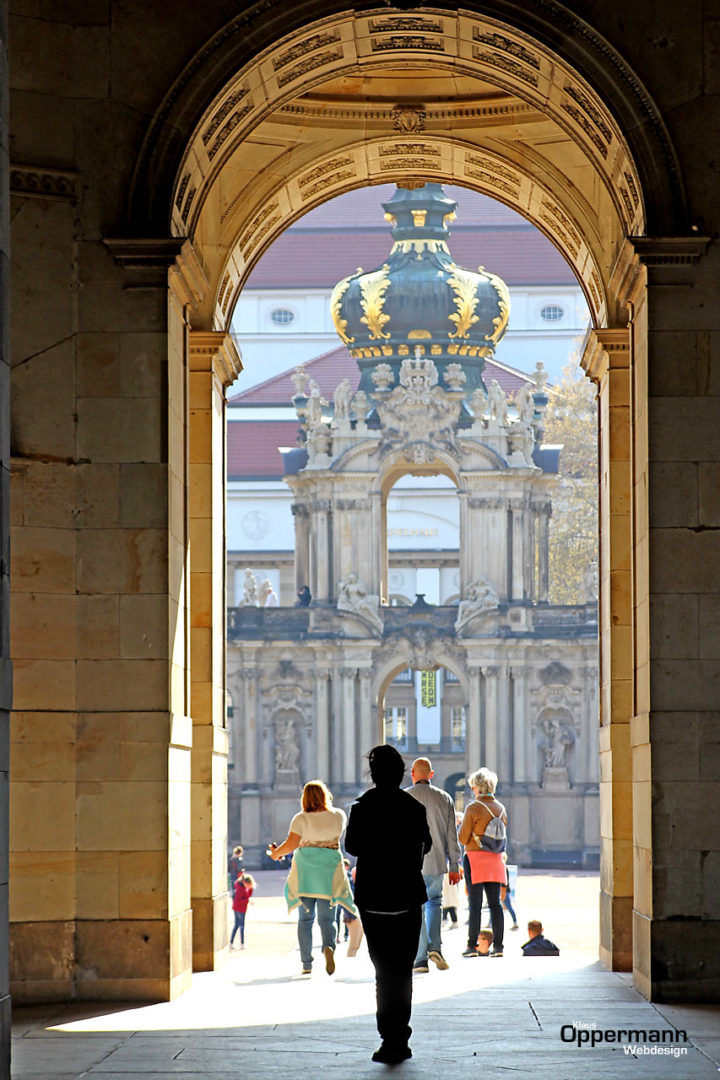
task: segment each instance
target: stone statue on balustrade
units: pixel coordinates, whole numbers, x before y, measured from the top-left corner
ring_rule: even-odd
[[[339,383],[334,392],[333,399],[334,415],[334,419],[336,423],[347,421],[350,419],[350,407],[352,395],[352,387],[349,379],[345,378]]]
[[[246,568],[244,572],[243,593],[241,604],[243,606],[258,606],[258,598],[257,581],[251,569]]]
[[[465,599],[460,602],[455,626],[456,634],[473,619],[479,615],[497,609],[499,602],[499,597],[497,592],[491,584],[478,578],[467,587]]]
[[[360,616],[371,624],[375,630],[382,632],[384,624],[378,610],[379,606],[379,597],[375,594],[368,593],[365,587],[354,573],[350,573],[345,580],[340,582],[338,586],[337,604],[338,610],[344,610]]]
[[[507,401],[504,393],[497,380],[493,379],[489,387],[487,400],[488,410],[488,414],[491,419],[495,420],[498,425],[503,426],[507,423],[508,415],[508,410]]]

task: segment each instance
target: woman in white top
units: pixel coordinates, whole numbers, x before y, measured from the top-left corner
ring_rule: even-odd
[[[295,852],[285,889],[289,912],[298,906],[298,934],[303,974],[310,974],[312,969],[312,933],[316,909],[321,932],[327,974],[334,973],[335,929],[333,906],[340,904],[356,915],[351,892],[338,843],[346,825],[346,815],[342,810],[333,808],[331,794],[323,781],[315,780],[305,784],[302,795],[302,811],[291,819],[287,838],[280,845],[270,844],[267,853],[276,861],[285,854]]]

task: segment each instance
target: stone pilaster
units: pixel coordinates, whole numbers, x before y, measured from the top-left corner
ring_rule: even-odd
[[[630,445],[631,364],[630,333],[626,328],[590,332],[581,364],[598,386],[599,404],[599,481],[600,553],[599,612],[600,627],[600,729],[599,733],[601,842],[600,958],[612,970],[629,970],[632,962],[632,924],[633,868],[632,853],[633,819],[630,726],[633,709],[633,675],[631,509],[632,467]]]
[[[342,683],[342,711],[339,718],[340,726],[340,737],[342,741],[342,780],[343,786],[351,787],[355,784],[358,770],[356,739],[355,694],[357,669],[353,667],[342,667],[339,672]]]
[[[7,5],[0,6],[0,537],[0,787],[2,791],[0,842],[0,911],[8,912],[8,892],[7,855],[9,848],[7,798],[9,775],[9,731],[12,685],[9,633],[10,580],[9,553],[10,529],[9,503],[10,483],[10,376],[9,317],[10,313],[9,270],[8,125]],[[10,1077],[10,1008],[8,951],[9,947],[7,922],[4,918],[0,930],[0,1077]]]
[[[499,772],[499,752],[498,721],[500,705],[499,690],[499,678],[500,670],[498,666],[487,666],[482,669],[485,685],[484,708],[484,751],[482,755],[483,759],[475,768],[482,764],[496,772]]]
[[[370,668],[360,668],[358,674],[360,691],[359,714],[359,749],[360,761],[357,768],[362,774],[362,759],[369,750],[379,742],[379,736],[374,727],[373,710],[373,705],[371,693],[372,688],[371,683],[372,673]]]
[[[513,665],[511,673],[512,677],[513,709],[513,770],[512,781],[517,782],[524,782],[528,781],[527,766],[527,747],[530,727],[527,700],[527,688],[528,668],[521,666]]]
[[[315,750],[316,760],[314,773],[321,779],[329,780],[330,764],[330,727],[329,704],[329,669],[319,667],[314,669],[315,687]]]
[[[189,391],[190,417],[189,466],[191,712],[193,728],[192,771],[192,843],[191,882],[193,921],[193,963],[195,970],[212,970],[225,958],[227,946],[226,857],[227,838],[221,824],[225,820],[227,795],[227,733],[225,711],[225,620],[226,600],[225,565],[225,392],[242,369],[241,360],[229,333],[191,330],[189,350]]]

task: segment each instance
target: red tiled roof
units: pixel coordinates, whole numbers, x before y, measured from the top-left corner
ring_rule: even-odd
[[[332,288],[341,279],[354,273],[360,265],[367,272],[383,264],[391,249],[391,239],[387,230],[366,232],[337,229],[312,234],[289,230],[276,241],[262,257],[248,279],[245,289],[263,289]],[[531,228],[516,231],[471,229],[454,231],[448,244],[457,265],[473,270],[482,265],[505,280],[509,286],[576,284],[576,278],[563,257],[543,234]]]
[[[344,378],[348,377],[354,390],[357,386],[360,378],[360,372],[356,362],[349,354],[345,346],[342,345],[305,363],[304,368],[307,374],[316,381],[324,397],[331,403],[335,388]],[[266,405],[288,405],[297,391],[291,377],[294,372],[293,368],[231,397],[229,405],[255,406]],[[532,381],[528,375],[506,365],[500,364],[493,360],[486,360],[483,378],[487,387],[493,379],[497,380],[506,395],[513,394],[526,382]],[[294,440],[283,445],[294,445]]]
[[[282,457],[277,448],[280,446],[295,447],[300,422],[296,419],[287,421],[262,421],[230,422],[227,426],[227,469],[228,479],[268,478],[280,478],[283,474],[283,464]]]
[[[282,234],[261,258],[248,279],[245,288],[330,288],[361,266],[367,271],[383,264],[391,248],[390,230],[383,218],[382,202],[387,200],[395,189],[391,184],[357,190],[336,198],[307,214]],[[503,278],[511,286],[576,284],[575,276],[563,257],[545,236],[520,215],[492,199],[460,188],[447,187],[446,192],[458,200],[458,219],[451,228],[450,248],[457,263],[470,269],[483,265]]]
[[[333,198],[307,213],[292,226],[289,231],[308,229],[335,229],[349,226],[365,229],[379,226],[386,234],[388,229],[381,203],[389,201],[396,189],[394,183],[364,187]],[[525,218],[499,201],[462,187],[451,185],[443,185],[446,195],[458,203],[456,226],[477,225],[514,225],[527,228],[531,227]]]

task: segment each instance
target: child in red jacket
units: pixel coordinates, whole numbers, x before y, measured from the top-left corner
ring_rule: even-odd
[[[233,903],[234,925],[230,940],[230,947],[233,948],[233,942],[237,932],[240,931],[240,949],[245,948],[244,936],[245,918],[248,906],[256,885],[255,881],[250,874],[244,873],[238,877],[234,887]]]

